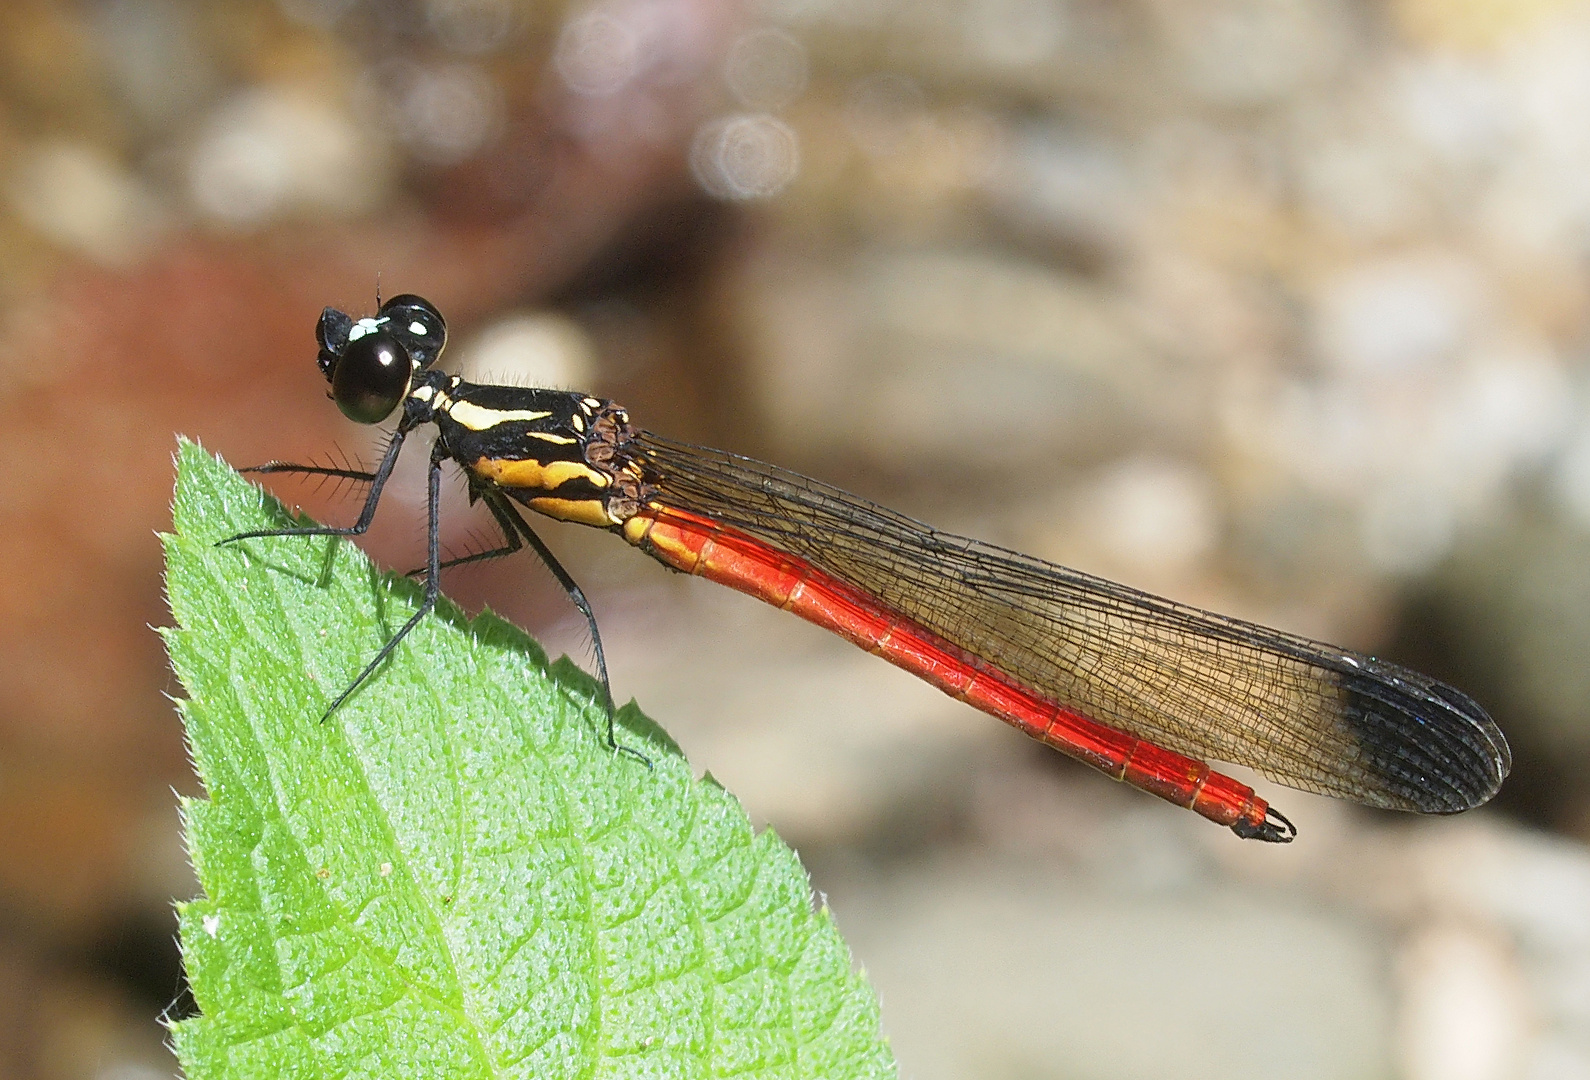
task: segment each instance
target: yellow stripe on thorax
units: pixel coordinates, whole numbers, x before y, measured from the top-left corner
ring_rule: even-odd
[[[508,422],[520,421],[531,422],[547,418],[553,414],[546,411],[493,409],[467,401],[451,400],[445,407],[448,415],[462,426],[471,430],[480,431]]]
[[[556,461],[545,463],[532,459],[515,460],[483,458],[474,462],[470,469],[478,476],[491,480],[504,487],[550,491],[554,490],[569,480],[582,479],[599,488],[606,488],[610,483],[609,477],[584,463],[569,461]]]

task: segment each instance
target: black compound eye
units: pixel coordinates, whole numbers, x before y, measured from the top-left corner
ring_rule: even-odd
[[[347,344],[354,322],[350,316],[339,310],[328,306],[323,311],[316,328],[316,338],[321,348],[336,353]]]
[[[408,391],[413,367],[408,352],[395,336],[383,330],[365,334],[350,342],[336,363],[331,378],[333,398],[345,416],[359,423],[374,424],[386,419],[402,401]]]
[[[388,300],[380,309],[380,316],[386,319],[383,328],[402,342],[418,369],[423,370],[435,362],[446,343],[447,333],[445,321],[439,311],[428,301],[414,294],[401,294]]]
[[[334,308],[325,307],[316,327],[316,338],[320,347],[318,364],[324,376],[331,380],[338,356],[347,345],[354,323],[350,316]]]

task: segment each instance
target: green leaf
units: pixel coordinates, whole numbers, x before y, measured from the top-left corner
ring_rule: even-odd
[[[180,445],[174,536],[166,537],[169,596],[178,627],[165,633],[173,663],[190,697],[179,706],[208,799],[183,801],[187,841],[205,895],[179,907],[184,960],[200,1014],[173,1026],[174,1043],[190,1080],[237,1078],[885,1077],[895,1074],[871,990],[856,973],[827,911],[816,909],[797,857],[769,831],[756,835],[736,800],[709,779],[696,780],[675,746],[631,704],[620,712],[619,739],[652,758],[652,768],[606,748],[594,682],[565,659],[552,665],[524,634],[489,614],[470,622],[449,604],[420,624],[385,666],[325,723],[320,714],[418,603],[417,585],[377,573],[353,545],[326,537],[261,538],[219,548],[214,543],[238,532],[293,523],[281,506],[192,443]]]

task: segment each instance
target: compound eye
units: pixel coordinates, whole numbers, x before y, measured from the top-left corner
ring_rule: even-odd
[[[349,344],[337,362],[331,377],[333,399],[348,418],[363,424],[379,423],[391,415],[407,394],[413,368],[408,352],[393,335],[385,331],[377,331],[360,337]]]
[[[330,381],[341,352],[347,346],[349,337],[354,324],[350,316],[334,308],[326,307],[317,323],[316,337],[320,347],[317,362],[323,375]]]
[[[428,301],[414,294],[401,294],[388,300],[380,309],[380,315],[388,320],[383,326],[401,341],[420,371],[427,368],[436,360],[446,343],[447,333],[445,321],[439,311]]]
[[[335,353],[340,351],[347,343],[354,323],[351,317],[339,310],[328,306],[324,309],[316,327],[316,337],[321,349]]]

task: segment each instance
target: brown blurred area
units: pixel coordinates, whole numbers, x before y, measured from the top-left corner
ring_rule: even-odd
[[[325,399],[311,331],[324,304],[368,314],[378,293],[420,292],[449,316],[449,365],[478,378],[578,387],[619,399],[650,429],[778,461],[945,526],[1178,598],[1402,660],[1452,680],[1490,708],[1513,742],[1517,767],[1496,806],[1449,822],[1379,816],[1264,785],[1303,833],[1289,850],[1255,846],[1067,764],[866,656],[745,598],[671,577],[612,538],[551,524],[545,532],[594,599],[619,699],[636,699],[802,855],[876,985],[905,1076],[1119,1079],[1178,1071],[1285,1077],[1590,1078],[1590,470],[1590,303],[1590,5],[1559,0],[709,0],[11,0],[0,8],[0,673],[0,1078],[135,1080],[175,1073],[159,1019],[186,1010],[169,903],[197,889],[181,848],[173,791],[198,794],[168,695],[179,694],[152,627],[166,623],[156,532],[167,526],[176,433],[234,461],[370,459],[380,434],[353,428]],[[445,585],[466,606],[492,606],[578,658],[590,649],[555,583],[527,557],[459,571]],[[365,546],[396,570],[418,562],[423,528],[416,471],[401,473]],[[325,519],[352,519],[348,493],[277,477],[271,489]],[[454,486],[444,541],[461,551],[487,530]]]

